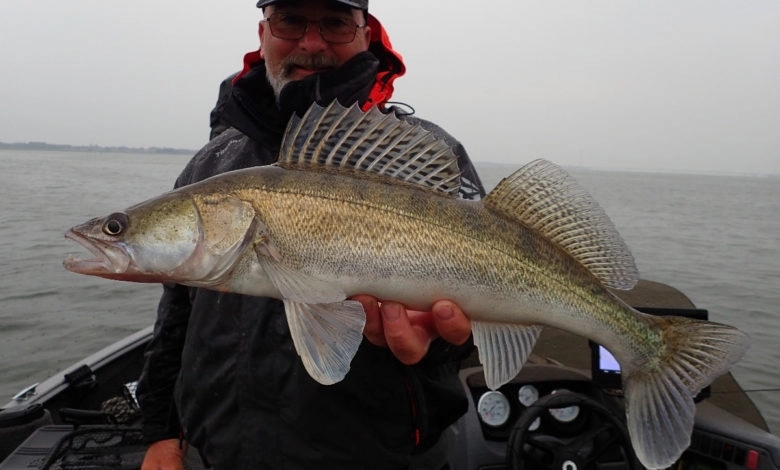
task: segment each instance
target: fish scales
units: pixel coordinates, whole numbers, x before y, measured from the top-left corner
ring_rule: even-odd
[[[487,384],[495,390],[519,373],[543,327],[552,326],[585,336],[607,347],[621,364],[629,434],[638,458],[649,469],[669,467],[689,445],[695,410],[693,396],[740,358],[747,348],[747,336],[730,326],[681,318],[658,318],[638,313],[606,288],[631,288],[639,276],[629,251],[603,210],[561,169],[547,161],[530,162],[498,184],[482,202],[455,199],[459,186],[457,159],[444,142],[422,128],[374,110],[367,112],[334,104],[325,108],[314,105],[303,118],[294,117],[287,129],[278,164],[230,172],[176,190],[124,210],[74,227],[65,235],[90,250],[93,259],[67,258],[65,268],[85,274],[139,282],[172,282],[230,292],[273,297],[283,300],[291,337],[307,371],[318,382],[329,385],[343,379],[362,340],[365,315],[360,304],[348,297],[365,293],[425,310],[437,299],[452,299],[468,313]]]
[[[571,263],[552,245],[526,231],[524,238],[518,232],[519,226],[485,211],[479,203],[446,198],[424,191],[329,174],[322,175],[291,171],[281,178],[274,174],[274,188],[267,184],[259,195],[246,195],[261,213],[268,214],[265,223],[286,263],[319,275],[348,273],[362,279],[385,270],[389,275],[379,280],[383,283],[390,277],[440,280],[443,275],[452,282],[477,284],[487,292],[502,292],[513,301],[519,300],[517,277],[534,277],[542,284],[551,266],[558,266],[558,278],[570,283]],[[532,281],[528,295],[543,296],[547,291],[534,288]],[[579,274],[593,278],[580,268]]]
[[[481,203],[447,198],[423,189],[331,172],[323,174],[276,168],[261,189],[238,192],[240,198],[252,201],[259,213],[268,214],[265,223],[286,263],[313,276],[335,276],[349,278],[355,287],[345,293],[353,296],[369,289],[384,298],[401,301],[414,308],[427,309],[434,300],[448,296],[462,305],[474,320],[540,322],[561,328],[571,327],[575,318],[583,323],[584,334],[603,343],[614,343],[616,338],[628,338],[627,343],[637,343],[632,339],[652,332],[652,324],[642,320],[602,287],[596,278],[556,246],[520,224],[485,210]],[[555,306],[567,313],[553,318],[548,309],[522,311],[526,304]],[[390,282],[395,279],[406,280],[405,284],[426,286],[424,299],[417,297],[421,289],[406,290]],[[245,188],[257,182],[259,175],[254,175],[236,186]],[[648,342],[650,352],[657,347],[659,335],[655,334],[656,340]],[[473,302],[486,296],[493,298],[492,302]],[[263,168],[255,173],[268,173]]]
[[[207,192],[230,194],[251,202],[259,213],[267,214],[265,223],[287,265],[317,276],[350,275],[357,286],[348,295],[364,292],[366,279],[374,280],[372,291],[385,292],[385,298],[404,301],[412,307],[425,308],[442,296],[448,295],[462,304],[474,319],[533,322],[543,321],[551,326],[570,327],[573,317],[535,317],[517,309],[528,303],[560,306],[583,321],[595,325],[590,316],[578,312],[601,312],[607,304],[615,307],[602,315],[607,324],[615,323],[614,335],[626,334],[618,326],[619,301],[605,291],[593,276],[554,245],[517,223],[485,210],[481,203],[447,198],[424,189],[360,178],[337,172],[317,173],[277,168],[258,168],[245,171],[242,177],[219,182]],[[421,290],[399,291],[386,281],[403,278],[413,285],[433,287],[422,300],[413,296]],[[595,332],[588,332],[603,342],[611,340]],[[474,301],[486,296],[493,298],[492,302]],[[624,323],[633,320],[634,315],[624,315]],[[435,279],[438,285],[429,286],[430,279]],[[199,191],[209,182],[195,187]]]

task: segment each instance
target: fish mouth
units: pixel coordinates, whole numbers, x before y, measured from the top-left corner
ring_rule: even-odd
[[[115,244],[84,235],[72,229],[65,234],[65,238],[72,240],[88,250],[94,257],[86,259],[80,258],[70,255],[64,260],[63,265],[67,270],[78,273],[117,279],[123,278],[122,274],[126,274],[131,263],[131,258],[124,248]]]

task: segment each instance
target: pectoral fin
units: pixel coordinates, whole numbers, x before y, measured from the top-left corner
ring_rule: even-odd
[[[494,390],[513,379],[519,373],[531,352],[542,330],[541,326],[534,325],[526,326],[511,324],[480,322],[473,321],[472,326],[474,341],[479,351],[479,359],[482,364],[487,385]]]
[[[351,361],[358,349],[362,340],[362,334],[365,323],[365,313],[359,301],[346,301],[324,304],[307,304],[286,299],[284,302],[288,324],[297,351],[300,356],[307,371],[316,381],[324,385],[330,385],[341,381],[349,371]]]
[[[255,252],[259,258],[272,260],[277,262],[282,261],[282,256],[270,235],[267,228],[264,223],[257,221],[257,232],[255,235],[254,244]]]

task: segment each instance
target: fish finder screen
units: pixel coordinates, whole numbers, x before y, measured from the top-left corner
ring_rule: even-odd
[[[599,369],[603,371],[616,372],[620,372],[620,366],[616,359],[607,349],[600,345],[599,346],[599,352],[598,356],[599,360]]]
[[[621,369],[619,364],[615,357],[603,346],[591,341],[589,342],[591,353],[591,375],[594,385],[602,389],[621,390]]]

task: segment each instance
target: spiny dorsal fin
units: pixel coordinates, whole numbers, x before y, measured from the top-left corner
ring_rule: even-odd
[[[607,286],[619,289],[631,289],[640,278],[632,255],[607,215],[595,200],[567,173],[555,164],[544,160],[536,160],[526,165],[500,182],[484,201],[486,206],[509,218],[519,220],[558,245],[586,267]]]
[[[301,119],[293,115],[284,137],[278,164],[284,167],[323,168],[357,170],[390,177],[450,195],[457,195],[460,184],[457,157],[446,143],[418,125],[414,125],[399,119],[393,114],[384,114],[375,108],[363,113],[357,105],[346,108],[335,101],[327,107],[322,107],[315,103]]]

